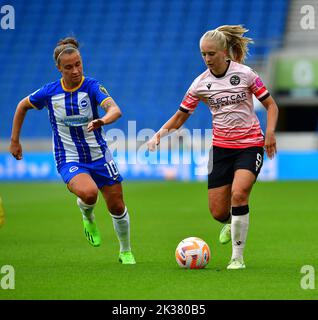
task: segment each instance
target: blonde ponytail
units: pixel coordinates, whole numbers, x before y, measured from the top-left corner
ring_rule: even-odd
[[[250,38],[242,36],[249,30],[240,25],[224,25],[212,30],[208,31],[201,37],[200,42],[201,46],[202,41],[206,39],[217,41],[216,42],[220,50],[227,50],[229,59],[239,63],[243,63],[248,52],[248,44],[254,41]]]

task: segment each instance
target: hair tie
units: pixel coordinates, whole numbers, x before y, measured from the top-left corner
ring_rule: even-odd
[[[73,49],[79,52],[79,51],[76,47],[72,46],[68,46],[64,48],[59,54],[56,59],[56,61],[57,63],[60,57],[65,51],[69,49]]]

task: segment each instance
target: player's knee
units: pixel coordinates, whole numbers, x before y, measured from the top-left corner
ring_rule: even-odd
[[[109,212],[113,215],[119,215],[119,216],[123,214],[125,210],[125,205],[123,201],[119,200],[115,201],[112,201],[112,202],[108,204],[108,208]]]
[[[83,202],[89,205],[92,205],[96,203],[98,196],[98,190],[92,189],[88,189],[83,192],[81,196],[80,196]]]
[[[225,214],[223,214],[213,215],[213,218],[219,222],[223,223],[228,220],[229,220],[229,213]]]
[[[223,222],[228,219],[229,213],[229,211],[219,210],[215,209],[217,208],[209,207],[210,211],[211,214],[214,219],[220,222]]]
[[[232,204],[235,204],[235,206],[242,205],[246,204],[246,203],[248,200],[248,192],[247,192],[243,190],[233,190],[232,193]]]

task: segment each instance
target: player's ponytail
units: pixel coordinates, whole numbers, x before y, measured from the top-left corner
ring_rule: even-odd
[[[61,57],[64,53],[66,54],[70,54],[74,52],[78,52],[79,54],[79,43],[76,38],[70,37],[66,37],[68,38],[61,39],[57,44],[56,48],[54,49],[53,58],[57,66],[59,63]]]
[[[200,45],[203,39],[208,39],[213,40],[217,42],[219,49],[223,50],[227,50],[228,54],[228,58],[233,61],[240,63],[243,63],[248,52],[248,44],[254,41],[250,38],[242,36],[249,30],[240,25],[224,25],[212,30],[207,32],[202,36],[200,40]]]

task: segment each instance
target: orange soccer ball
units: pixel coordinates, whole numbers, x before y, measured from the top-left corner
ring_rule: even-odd
[[[197,237],[190,237],[181,241],[178,245],[176,249],[175,254],[176,260],[179,266],[183,268],[194,269],[200,269],[205,267],[208,263],[210,259],[211,255],[209,247],[205,241]]]

